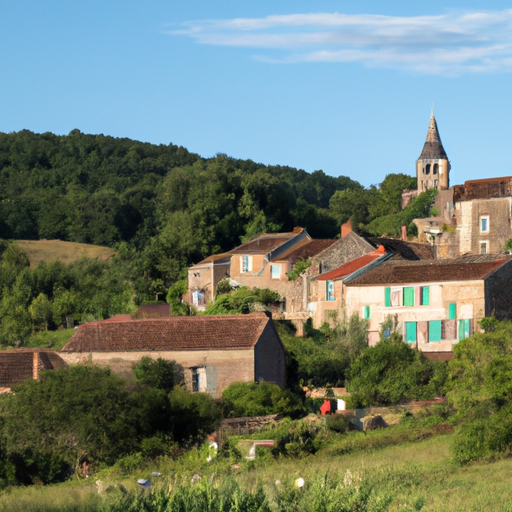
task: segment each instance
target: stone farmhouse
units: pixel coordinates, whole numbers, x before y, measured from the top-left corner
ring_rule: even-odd
[[[374,345],[378,340],[383,324],[390,322],[393,328],[402,333],[406,342],[411,343],[424,352],[450,352],[455,343],[470,336],[484,316],[494,315],[498,318],[512,318],[512,299],[508,286],[512,278],[512,257],[507,254],[467,256],[451,259],[410,261],[391,258],[374,268],[368,268],[360,275],[354,274],[344,282],[346,311],[348,315],[356,313],[369,320],[369,344]]]
[[[60,352],[61,359],[70,364],[92,362],[96,364],[108,366],[117,374],[127,377],[132,374],[132,365],[145,356],[175,361],[184,367],[186,385],[189,390],[206,392],[216,398],[233,382],[265,381],[285,387],[285,350],[271,320],[263,312],[247,315],[151,318],[141,320],[92,322],[81,325]]]

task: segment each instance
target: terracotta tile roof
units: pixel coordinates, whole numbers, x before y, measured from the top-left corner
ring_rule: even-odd
[[[220,264],[221,263],[229,263],[231,259],[232,253],[230,252],[227,252],[218,254],[211,255],[209,256],[192,267],[190,267],[190,268],[212,262]]]
[[[434,260],[430,262],[420,261],[388,260],[378,267],[369,271],[346,282],[346,286],[410,284],[415,283],[480,280],[485,278],[488,274],[506,262],[511,261],[511,256],[501,255],[493,255],[462,257],[450,260]]]
[[[155,318],[166,317],[170,317],[170,304],[147,304],[139,307],[131,316],[132,319]]]
[[[376,246],[383,245],[387,251],[395,254],[394,259],[417,260],[434,260],[434,252],[433,247],[429,244],[411,242],[381,237],[369,237],[368,240]]]
[[[295,237],[305,230],[302,228],[295,228],[292,232],[286,233],[267,233],[259,235],[232,250],[231,254],[267,254],[278,247],[285,242]]]
[[[318,254],[334,244],[338,240],[334,239],[313,239],[306,244],[298,248],[292,248],[288,251],[278,257],[277,261],[292,259],[296,261],[309,258]]]
[[[65,366],[64,362],[57,353],[50,350],[34,349],[14,349],[12,350],[4,350],[0,351],[0,387],[11,387],[33,377],[34,361],[35,356],[37,359],[37,372],[44,370],[56,369]]]
[[[219,349],[223,350],[236,349],[250,349],[255,345],[264,329],[271,320],[263,313],[254,313],[249,315],[204,316],[192,317],[177,317],[137,320],[126,322],[91,322],[82,325],[63,348],[63,352],[164,351]]]
[[[320,281],[332,280],[344,277],[366,266],[384,255],[386,250],[381,246],[382,248],[375,251],[371,253],[366,254],[347,263],[333,270],[322,275],[317,278]]]

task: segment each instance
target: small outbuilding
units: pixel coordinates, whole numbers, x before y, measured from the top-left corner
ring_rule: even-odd
[[[61,351],[61,357],[68,363],[84,363],[91,361],[96,364],[110,366],[115,373],[126,376],[132,373],[132,365],[145,356],[175,361],[184,367],[186,384],[191,391],[203,391],[217,397],[233,382],[265,381],[285,387],[285,350],[271,319],[264,313],[253,313],[248,315],[205,316],[154,318],[126,321],[92,322],[81,325]]]

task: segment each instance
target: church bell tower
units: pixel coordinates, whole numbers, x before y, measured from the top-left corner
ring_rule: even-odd
[[[436,121],[433,113],[432,113],[425,143],[416,165],[417,171],[417,180],[418,194],[429,189],[445,190],[449,188],[449,179],[450,163],[441,141]]]

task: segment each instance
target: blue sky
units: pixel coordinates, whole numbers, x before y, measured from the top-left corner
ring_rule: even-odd
[[[332,176],[346,175],[367,185],[380,183],[388,172],[413,174],[427,131],[432,102],[445,149],[452,163],[451,184],[492,176],[512,175],[509,153],[512,129],[512,10],[505,1],[435,1],[425,3],[406,1],[233,1],[227,0],[107,1],[3,0],[0,4],[0,132],[27,130],[65,134],[73,129],[151,142],[180,145],[207,158],[219,152],[268,164],[290,165],[310,172],[320,169]]]

